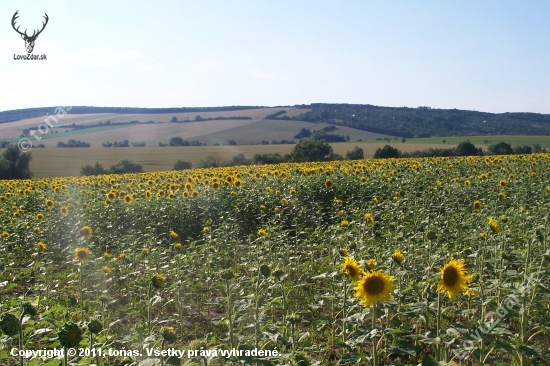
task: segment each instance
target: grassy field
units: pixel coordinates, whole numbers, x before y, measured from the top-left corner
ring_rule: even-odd
[[[317,123],[301,121],[271,120],[265,119],[255,123],[230,129],[226,129],[215,133],[203,135],[197,138],[189,138],[186,140],[197,140],[208,145],[221,144],[227,144],[227,140],[234,140],[240,145],[257,144],[264,140],[271,142],[273,140],[281,141],[282,139],[299,141],[294,136],[303,128],[310,129],[311,131],[320,130],[330,125],[326,123]],[[352,142],[360,139],[364,141],[370,140],[375,141],[376,138],[394,137],[355,129],[350,127],[338,126],[338,128],[330,133],[346,136],[347,134]]]
[[[64,131],[68,128],[60,128],[55,126],[67,125],[75,123],[77,125],[86,125],[109,121],[114,122],[129,122],[133,120],[137,120],[141,122],[153,121],[157,123],[168,122],[175,116],[181,121],[188,120],[193,121],[198,114],[203,118],[230,117],[249,117],[256,121],[264,118],[268,115],[283,110],[283,108],[260,108],[258,109],[199,113],[195,112],[189,113],[142,114],[115,114],[111,113],[105,114],[93,114],[75,115],[67,114],[62,118],[58,118],[59,123],[51,122],[54,126],[54,130]],[[44,116],[18,121],[1,124],[0,135],[0,140],[8,138],[15,138],[19,136],[24,128],[34,128],[39,126],[45,120]],[[82,133],[86,133],[86,130],[81,130]]]
[[[429,143],[441,143],[445,139],[446,144],[455,145],[463,141],[469,141],[476,145],[482,146],[486,146],[499,143],[500,142],[505,142],[513,146],[525,146],[523,145],[531,146],[534,144],[539,144],[543,147],[550,147],[550,136],[520,136],[497,135],[493,136],[469,136],[447,137],[437,137],[417,139],[407,139],[405,144]],[[489,141],[488,145],[485,141]]]
[[[279,153],[283,155],[291,152],[295,145],[248,145],[244,146],[213,146],[179,147],[111,148],[57,148],[31,149],[33,159],[30,166],[35,178],[66,176],[78,176],[82,166],[98,162],[107,168],[124,157],[143,164],[145,170],[153,172],[171,170],[176,160],[191,161],[194,167],[208,155],[217,155],[226,160],[239,153],[243,153],[248,159],[257,153]],[[351,143],[335,143],[331,144],[335,152],[343,156],[357,145],[362,148],[367,158],[372,157],[377,148],[384,146],[384,143],[369,143],[365,142]],[[399,147],[401,151],[406,152],[425,149],[429,147],[437,148],[451,145],[433,144],[404,144]]]

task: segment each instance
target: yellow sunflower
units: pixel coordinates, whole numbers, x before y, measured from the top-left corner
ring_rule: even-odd
[[[53,208],[54,204],[54,201],[49,199],[45,201],[47,202],[45,203],[47,208],[49,209]]]
[[[340,256],[343,257],[348,257],[349,255],[349,253],[347,249],[345,247],[344,249],[340,249],[339,252]]]
[[[266,231],[263,229],[259,229],[258,231],[258,235],[262,237],[266,235]]]
[[[349,222],[347,220],[343,220],[341,223],[342,227],[347,227],[349,226]]]
[[[64,216],[66,216],[68,213],[68,207],[63,206],[63,207],[60,208],[60,213]]]
[[[37,222],[38,221],[42,221],[44,217],[44,215],[40,213],[36,215]]]
[[[77,258],[80,262],[88,260],[90,256],[90,252],[88,248],[80,247],[82,248],[77,248],[74,253],[76,259]]]
[[[80,235],[85,239],[89,239],[92,235],[93,233],[92,229],[88,226],[83,226],[80,231]]]
[[[373,259],[369,259],[367,263],[367,267],[372,271],[376,268],[377,264],[375,260]]]
[[[478,211],[481,210],[482,206],[481,202],[478,200],[476,200],[473,204],[474,209]]]
[[[170,236],[173,238],[178,238],[178,235],[175,231],[171,230],[170,232]]]
[[[463,260],[450,260],[441,270],[441,279],[439,285],[438,283],[437,291],[441,293],[447,292],[450,299],[452,299],[457,296],[461,292],[465,292],[468,288],[468,283],[472,276],[467,275],[467,271],[464,266],[465,266]]]
[[[41,241],[39,241],[37,245],[38,251],[43,252],[47,250],[47,245]]]
[[[162,274],[158,274],[158,275],[152,277],[151,282],[154,288],[160,289],[165,287],[165,278]]]
[[[370,225],[373,226],[375,225],[375,220],[373,216],[369,213],[366,213],[365,216],[365,218]]]
[[[392,257],[394,261],[400,264],[405,260],[405,255],[404,257],[403,253],[398,250],[394,250],[394,253]]]
[[[495,220],[491,217],[488,218],[489,224],[489,225],[492,231],[496,233],[500,233],[502,231],[500,227],[498,225],[497,221]]]
[[[326,183],[324,184],[327,189],[329,189],[333,187],[333,183],[332,180],[328,179],[324,182]]]
[[[379,302],[385,302],[389,300],[391,295],[393,292],[393,288],[392,281],[394,277],[387,274],[380,270],[381,271],[366,273],[354,288],[356,292],[355,297],[359,299],[365,306],[372,306]]]
[[[133,201],[133,196],[131,195],[126,195],[124,198],[124,202],[127,204],[131,204]]]
[[[359,280],[362,272],[362,269],[360,265],[356,262],[354,258],[347,256],[344,258],[344,262],[342,265],[342,270],[344,273],[350,280],[355,281]]]

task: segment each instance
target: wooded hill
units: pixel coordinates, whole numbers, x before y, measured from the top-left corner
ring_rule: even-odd
[[[265,117],[269,119],[290,120],[300,120],[308,122],[322,122],[351,127],[371,132],[407,138],[417,137],[446,136],[507,135],[550,135],[550,115],[534,113],[492,113],[452,109],[433,109],[429,107],[408,108],[404,107],[381,107],[372,105],[348,104],[317,104],[289,106],[288,109],[309,109],[305,113],[289,117],[284,110]],[[150,114],[169,113],[233,111],[264,108],[257,106],[194,107],[178,108],[138,108],[116,107],[96,107],[76,106],[71,108],[70,114],[118,113],[131,114]],[[16,110],[0,112],[0,123],[15,121],[23,119],[55,114],[55,107],[45,107]]]
[[[310,112],[290,118],[284,116],[277,116],[276,119],[292,119],[313,122],[323,122],[351,127],[372,132],[408,138],[416,137],[447,136],[467,136],[500,134],[501,135],[550,135],[550,115],[533,113],[503,113],[499,114],[482,112],[452,109],[433,109],[429,107],[408,108],[404,107],[382,107],[370,105],[346,104],[312,104],[295,106],[299,108],[311,108]]]

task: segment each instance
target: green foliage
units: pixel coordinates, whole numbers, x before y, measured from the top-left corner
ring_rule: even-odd
[[[143,172],[143,168],[141,164],[131,161],[133,160],[126,159],[122,159],[113,165],[108,169],[107,173],[113,174],[136,173]]]
[[[333,154],[333,149],[329,144],[316,140],[306,140],[302,141],[295,146],[290,155],[292,161],[299,162],[328,161]]]
[[[88,143],[77,140],[71,139],[66,143],[62,142],[63,141],[58,142],[57,147],[60,148],[86,148],[92,146]]]
[[[294,138],[299,139],[311,137],[312,133],[311,133],[310,129],[302,128],[300,132],[294,136]]]
[[[247,159],[243,153],[239,153],[235,155],[234,155],[229,163],[232,166],[246,165],[250,165],[251,164],[251,160]]]
[[[394,148],[389,145],[386,145],[382,148],[378,148],[375,153],[374,156],[375,159],[390,158],[398,158],[401,154],[401,152],[396,148]]]
[[[285,161],[285,158],[278,153],[266,153],[262,154],[255,154],[252,159],[253,163],[256,164],[276,164],[281,163]]]
[[[29,167],[32,157],[30,153],[22,153],[16,145],[8,145],[0,158],[0,179],[27,179],[32,178],[33,173],[31,172]]]
[[[343,136],[336,134],[328,134],[327,132],[323,131],[316,131],[311,135],[312,139],[313,139],[325,142],[345,142],[349,140],[344,136]]]
[[[372,132],[386,134],[405,138],[439,136],[487,135],[491,134],[544,135],[550,134],[550,115],[531,113],[505,113],[499,114],[452,109],[453,110],[435,109],[427,107],[412,108],[400,107],[380,107],[372,105],[342,104],[313,104],[300,107],[313,109],[292,119],[313,122],[323,122],[351,127]]]
[[[169,145],[172,146],[183,146],[183,138],[179,137],[175,136],[177,137],[172,137],[169,142]]]
[[[347,152],[346,155],[346,159],[351,160],[355,160],[364,159],[364,153],[363,149],[356,146],[353,150]]]
[[[510,154],[514,151],[511,145],[504,142],[500,142],[500,143],[488,146],[488,151],[494,154],[501,155]]]
[[[93,166],[89,164],[86,165],[81,168],[80,176],[91,176],[96,175],[105,174],[105,170],[104,170],[103,166],[96,162],[97,163]]]
[[[198,168],[202,168],[219,167],[222,165],[222,159],[219,155],[213,154],[212,155],[208,155],[205,159],[200,161],[198,165]]]
[[[481,148],[476,148],[474,144],[473,145],[470,141],[466,141],[458,144],[458,145],[455,149],[457,153],[458,156],[472,156],[483,155],[482,150]]]
[[[178,160],[174,165],[173,170],[182,170],[191,169],[192,167],[192,163],[187,161]]]

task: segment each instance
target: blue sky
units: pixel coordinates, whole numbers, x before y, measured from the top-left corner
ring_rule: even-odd
[[[0,6],[0,110],[62,105],[165,107],[243,105],[287,105],[315,103],[356,103],[393,106],[452,108],[497,112],[550,112],[550,1],[545,1],[354,1],[232,1],[85,1],[46,0],[42,1],[1,1]],[[37,40],[34,54],[47,54],[47,61],[16,61],[13,54],[25,54],[24,42],[11,27],[11,16],[19,9],[21,30],[39,28],[45,11],[51,20]]]

